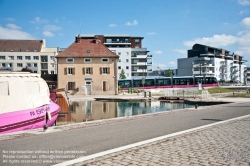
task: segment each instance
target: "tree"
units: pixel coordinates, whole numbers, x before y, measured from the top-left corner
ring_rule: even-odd
[[[169,68],[166,74],[166,77],[172,77],[172,72]]]
[[[23,67],[21,71],[24,72],[28,72],[33,73],[33,71],[26,66],[24,69]]]
[[[121,79],[126,79],[125,73],[123,69],[122,70],[119,77]]]

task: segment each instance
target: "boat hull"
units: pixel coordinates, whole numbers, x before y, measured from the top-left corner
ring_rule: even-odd
[[[45,125],[45,120],[46,110],[50,111],[51,116],[51,120],[47,120],[47,126],[52,126],[55,122],[59,113],[60,109],[60,108],[57,104],[52,101],[49,105],[44,105],[40,107],[33,109],[23,110],[12,112],[0,114],[0,134],[1,134],[20,131],[24,130],[28,130],[32,129],[41,128]]]

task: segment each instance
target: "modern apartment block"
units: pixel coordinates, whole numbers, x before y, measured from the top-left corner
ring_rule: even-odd
[[[247,60],[243,60],[243,56],[237,55],[233,53],[231,55],[229,51],[221,48],[217,48],[199,44],[195,44],[191,50],[188,50],[188,57],[186,58],[178,59],[178,75],[181,76],[214,76],[216,77],[218,81],[223,81],[227,82],[232,81],[230,82],[245,83],[246,81],[246,65],[244,64]]]
[[[250,67],[246,67],[244,71],[245,71],[245,74],[244,72],[246,81],[249,85],[250,81]]]
[[[56,63],[57,65],[55,58],[54,58],[58,51],[58,48],[46,48],[46,43],[45,39],[41,40],[9,40],[1,39],[0,42],[0,71],[20,71],[24,68],[27,68],[31,70],[35,73],[46,74],[56,74],[57,72],[56,67],[57,69]]]
[[[148,53],[147,48],[142,48],[142,41],[144,38],[142,37],[126,35],[108,35],[83,34],[79,35],[81,39],[93,39],[97,38],[107,47],[113,52],[114,52],[119,56],[118,65],[118,75],[117,77],[119,78],[121,71],[124,70],[126,78],[129,79],[133,77],[146,77],[151,71],[152,73],[152,55],[148,55]]]

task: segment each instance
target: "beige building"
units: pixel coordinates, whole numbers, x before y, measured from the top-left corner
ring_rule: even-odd
[[[118,94],[117,79],[117,63],[119,56],[111,51],[97,39],[84,39],[76,38],[76,41],[70,45],[67,49],[60,53],[56,56],[58,64],[58,88],[65,88],[72,94],[96,95],[101,94]]]
[[[22,69],[27,67],[27,68],[31,70],[35,73],[44,74],[55,74],[57,73],[56,68],[56,62],[54,57],[57,55],[58,49],[57,47],[51,48],[46,48],[45,38],[44,40],[7,40],[1,39],[0,42],[0,70],[3,71],[21,71]]]

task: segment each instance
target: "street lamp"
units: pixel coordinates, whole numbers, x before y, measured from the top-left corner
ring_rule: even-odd
[[[162,70],[158,67],[157,67],[160,71],[160,76],[162,76]]]
[[[200,77],[201,75],[201,59],[199,58],[200,71]]]

